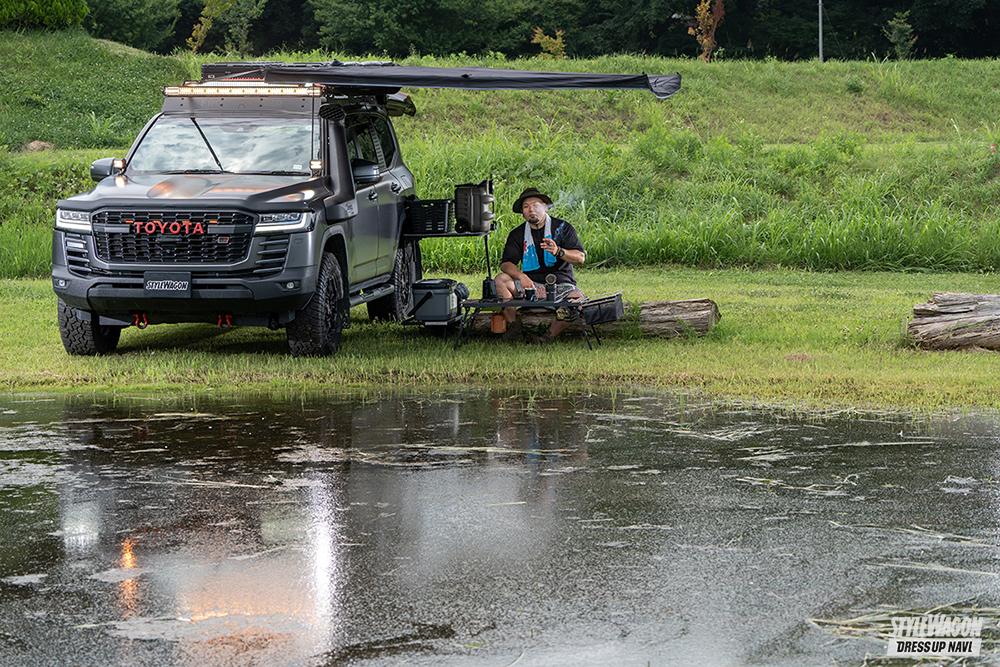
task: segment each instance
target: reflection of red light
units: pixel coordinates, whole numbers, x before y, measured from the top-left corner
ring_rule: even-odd
[[[137,564],[136,558],[134,554],[134,543],[131,538],[127,538],[122,542],[120,564],[123,569],[132,569],[136,568]]]
[[[138,583],[135,577],[118,582],[118,601],[123,617],[127,618],[133,616],[137,611],[139,599]],[[119,564],[121,568],[128,570],[137,569],[137,560],[133,549],[135,544],[131,538],[126,538],[121,545],[121,553]]]

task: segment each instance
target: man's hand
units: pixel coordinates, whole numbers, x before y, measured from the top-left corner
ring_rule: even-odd
[[[530,289],[534,288],[534,283],[530,277],[523,272],[519,278],[519,281],[523,289]]]
[[[541,244],[542,249],[548,252],[553,255],[556,255],[558,251],[558,247],[554,240],[546,237],[542,239]]]

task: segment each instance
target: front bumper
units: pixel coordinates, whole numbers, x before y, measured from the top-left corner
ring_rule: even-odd
[[[70,235],[70,241],[86,243],[87,249],[67,255],[66,232],[55,230],[52,279],[54,292],[83,318],[98,316],[102,324],[125,325],[132,323],[136,314],[143,314],[149,323],[209,322],[218,323],[226,315],[233,324],[278,326],[291,321],[297,311],[309,301],[316,287],[317,270],[312,259],[312,245],[309,233],[291,235],[284,264],[262,276],[255,276],[254,250],[245,262],[225,267],[204,265],[181,266],[110,264],[100,261],[93,251],[93,240],[86,235]],[[164,272],[172,270],[191,271],[191,296],[182,298],[146,295],[143,285],[144,271]]]

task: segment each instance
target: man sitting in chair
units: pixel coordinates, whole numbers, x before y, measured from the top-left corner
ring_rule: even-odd
[[[501,273],[496,276],[497,295],[502,299],[524,298],[526,290],[534,289],[536,299],[583,299],[584,295],[576,285],[572,266],[584,264],[586,253],[572,224],[547,214],[553,200],[534,188],[527,188],[514,203],[513,211],[523,215],[526,224],[512,229],[506,241],[501,261]],[[507,324],[507,337],[521,337],[521,327],[514,308],[504,308],[503,315]],[[569,321],[553,320],[545,340],[551,340],[557,336],[569,325]],[[555,294],[547,294],[546,278],[549,274],[555,277]]]

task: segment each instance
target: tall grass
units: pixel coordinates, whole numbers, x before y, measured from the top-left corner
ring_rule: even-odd
[[[626,141],[582,140],[566,132],[540,131],[521,140],[497,129],[480,139],[411,140],[408,155],[426,196],[447,196],[453,183],[497,174],[500,238],[521,221],[509,208],[519,190],[530,183],[547,189],[557,202],[553,213],[577,225],[592,262],[622,266],[669,263],[709,266],[794,266],[815,269],[905,269],[992,270],[1000,269],[1000,160],[984,142],[931,146],[919,144],[864,146],[857,137],[842,134],[795,146],[769,146],[752,137],[733,143],[719,137],[704,142],[691,132],[655,130]],[[425,256],[431,265],[469,271],[477,265],[477,246],[449,241],[425,242]]]
[[[471,138],[445,133],[432,138],[403,139],[403,154],[415,173],[422,198],[450,197],[455,183],[474,181],[492,175],[497,183],[498,232],[492,245],[495,267],[505,234],[522,221],[510,208],[519,191],[531,184],[547,190],[555,200],[553,214],[569,220],[578,228],[592,265],[630,266],[672,263],[700,266],[784,266],[820,269],[1000,271],[1000,157],[985,143],[866,145],[853,135],[825,136],[811,143],[791,146],[766,145],[752,134],[734,143],[719,137],[705,142],[689,131],[657,129],[621,141],[581,137],[566,130],[542,129],[522,136],[498,127]],[[45,275],[49,267],[49,233],[56,199],[87,189],[87,164],[102,153],[90,151],[34,155],[0,154],[0,277]],[[431,270],[477,270],[482,264],[481,245],[474,240],[424,241],[425,262]]]

